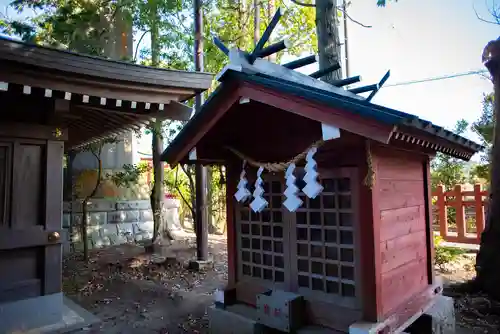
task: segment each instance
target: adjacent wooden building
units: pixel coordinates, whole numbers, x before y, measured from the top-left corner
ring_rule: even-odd
[[[261,312],[269,312],[269,305],[261,306],[257,300],[274,292],[291,292],[304,301],[303,308],[293,316],[303,318],[299,323],[339,332],[353,331],[359,323],[365,330],[358,333],[391,333],[406,327],[432,305],[442,288],[434,275],[429,162],[438,151],[467,161],[481,146],[416,116],[374,104],[369,101],[380,87],[343,89],[347,81],[331,85],[290,69],[261,59],[252,60],[240,50],[230,50],[230,63],[218,76],[220,84],[201,109],[188,123],[163,154],[163,159],[171,165],[190,163],[227,166],[227,225],[229,280],[223,301],[228,313],[234,305],[245,305],[248,312],[243,314],[255,324],[264,324]],[[315,144],[318,149],[314,157],[323,191],[313,199],[299,192],[303,204],[293,213],[284,207],[286,185],[284,171],[289,161]],[[235,198],[242,168],[247,174],[249,192],[253,192],[257,167],[263,167],[264,197],[268,203],[262,211],[256,212],[249,207],[250,200],[240,204]],[[304,159],[297,159],[296,184],[300,190],[304,187]],[[283,308],[276,307],[274,315],[285,322],[289,321],[288,302],[282,302]],[[324,141],[325,127],[337,129],[341,135]],[[220,333],[232,331],[226,326],[211,330]],[[370,93],[368,99],[355,93],[364,91]]]
[[[210,87],[212,79],[211,74],[158,69],[81,55],[0,38],[0,161],[0,333],[21,329],[26,330],[45,326],[61,320],[63,307],[61,294],[63,155],[65,151],[78,148],[96,139],[119,134],[144,125],[153,119],[167,119],[188,120],[192,109],[181,103]]]

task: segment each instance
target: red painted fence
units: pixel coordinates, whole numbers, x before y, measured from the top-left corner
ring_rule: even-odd
[[[487,205],[487,191],[482,190],[481,185],[476,184],[473,191],[464,191],[462,185],[455,186],[453,190],[445,191],[443,186],[439,186],[432,194],[433,198],[434,224],[434,229],[438,231],[440,235],[445,241],[452,242],[470,244],[479,244],[481,234],[484,229],[485,219],[485,209]]]

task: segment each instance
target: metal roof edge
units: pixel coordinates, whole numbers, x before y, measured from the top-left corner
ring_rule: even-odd
[[[202,117],[213,107],[222,91],[229,89],[231,89],[229,81],[227,84],[222,83],[213,91],[198,111],[195,111],[191,118],[180,131],[168,146],[165,148],[160,157],[160,160],[165,162],[170,163],[167,158],[171,154],[176,150],[179,143],[187,139],[187,136],[191,130],[191,128],[195,127]]]
[[[372,117],[379,121],[394,125],[404,124],[419,130],[451,142],[473,151],[477,152],[483,150],[484,147],[468,139],[436,125],[429,121],[421,119],[417,116],[379,105],[363,100],[356,99],[351,97],[332,93],[312,87],[286,81],[286,82],[279,81],[275,78],[260,73],[255,75],[250,75],[239,72],[226,71],[224,77],[235,77],[260,84],[285,92],[297,95],[298,89],[302,89],[300,96],[305,98],[310,97],[316,99],[320,102],[345,108],[350,111],[355,111],[361,116],[368,117]],[[304,95],[304,90],[312,95]]]

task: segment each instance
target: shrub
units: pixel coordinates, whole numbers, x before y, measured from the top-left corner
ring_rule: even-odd
[[[442,244],[443,240],[440,236],[436,235],[434,237],[435,256],[434,261],[435,259],[435,264],[441,268],[446,264],[457,260],[459,256],[465,253],[465,251],[459,248],[443,246]]]

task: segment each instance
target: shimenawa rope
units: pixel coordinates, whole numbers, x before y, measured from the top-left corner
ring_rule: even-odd
[[[246,162],[254,167],[258,167],[258,168],[262,167],[267,170],[271,172],[281,172],[286,170],[292,163],[296,164],[305,158],[309,150],[314,147],[318,148],[324,144],[325,140],[318,140],[310,146],[305,150],[290,160],[286,162],[269,162],[265,163],[254,160],[235,149],[231,147],[226,148],[232,152],[242,160]]]
[[[281,172],[286,170],[290,164],[294,163],[295,164],[304,159],[310,149],[315,147],[318,148],[326,142],[323,140],[318,140],[310,146],[305,150],[290,160],[286,162],[259,162],[245,155],[239,151],[231,147],[227,147],[228,151],[229,150],[245,162],[254,167],[260,168],[261,167],[271,172]],[[375,173],[373,168],[373,164],[371,152],[370,141],[367,140],[365,145],[367,164],[368,170],[364,180],[364,185],[372,189],[375,183]]]

